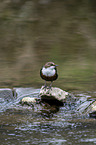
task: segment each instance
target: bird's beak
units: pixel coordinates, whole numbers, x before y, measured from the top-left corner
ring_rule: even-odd
[[[54,65],[57,67],[59,65]]]

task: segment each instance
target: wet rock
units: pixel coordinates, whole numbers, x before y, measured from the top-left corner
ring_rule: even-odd
[[[44,103],[41,104],[42,108],[40,111],[41,111],[41,115],[47,117],[52,117],[54,113],[58,112],[59,110],[59,106],[54,105],[50,105],[47,103],[42,104]]]
[[[26,97],[25,96],[22,100],[22,102],[30,102],[35,103],[36,102],[36,98]]]
[[[74,94],[68,93],[68,97],[67,95],[65,104],[72,106],[72,105],[77,106],[77,103],[76,103],[78,100],[78,98],[73,95]]]
[[[85,102],[86,100],[87,102],[87,97],[80,97],[77,102],[78,106],[79,105]]]
[[[25,97],[37,97],[38,92],[39,94],[40,89],[35,89],[31,87],[29,88],[13,88],[14,92],[14,96],[19,97],[21,99]]]
[[[45,89],[43,85],[40,91],[40,96],[42,100],[50,104],[54,104],[60,106],[58,105],[62,106],[65,101],[68,94],[68,92],[64,91],[63,90],[59,88],[54,87],[50,88],[52,89],[46,88]]]
[[[96,101],[92,98],[91,98],[86,101],[82,103],[77,107],[76,111],[80,114],[85,115],[89,115],[89,117],[96,118]]]
[[[6,101],[10,101],[10,99],[13,99],[13,93],[12,89],[7,88],[3,88],[1,89],[0,90],[0,100],[2,98]]]
[[[20,103],[23,105],[25,104],[30,106],[32,105],[35,106],[32,104],[36,103],[37,99],[36,98],[28,97],[24,97],[21,101]]]
[[[93,113],[89,113],[90,118],[96,118],[96,111],[91,112]]]
[[[77,108],[78,113],[83,114],[83,113],[87,114],[88,113],[88,109],[91,105],[93,102],[94,101],[86,101],[83,103],[78,107]]]
[[[90,111],[89,116],[93,118],[96,118],[96,100],[90,107]]]
[[[96,100],[91,106],[92,111],[96,111]]]

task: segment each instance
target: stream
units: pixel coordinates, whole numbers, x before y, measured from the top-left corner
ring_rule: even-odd
[[[36,145],[72,145],[70,144],[79,145],[84,145],[86,144],[91,145],[96,144],[96,120],[91,118],[87,115],[86,116],[78,115],[78,112],[76,112],[76,108],[78,104],[65,103],[64,106],[61,106],[58,111],[54,113],[45,111],[47,110],[41,107],[45,105],[36,104],[35,107],[30,106],[26,105],[22,106],[20,103],[20,101],[23,97],[27,96],[34,97],[40,99],[39,97],[39,93],[40,89],[28,88],[16,88],[17,96],[17,97],[5,100],[1,98],[0,101],[0,130],[0,142],[4,145],[18,145],[16,144],[25,145],[31,145],[29,144]],[[79,92],[79,96],[86,95],[84,94],[80,94]],[[70,92],[73,93],[74,95],[74,92]]]
[[[15,93],[12,98],[12,91],[8,94],[1,94],[1,89],[0,90],[0,145],[70,145],[92,145],[96,144],[96,119],[91,117],[87,114],[79,114],[77,108],[80,104],[80,101],[75,102],[71,100],[67,100],[64,106],[57,107],[51,106],[45,103],[39,103],[40,99],[39,94],[40,89],[44,82],[40,77],[40,70],[43,65],[47,62],[51,61],[58,65],[57,69],[58,75],[58,79],[54,81],[53,86],[58,87],[70,93],[77,97],[84,98],[88,97],[92,97],[96,99],[96,1],[94,0],[47,0],[1,0],[0,3],[0,88],[13,88],[16,91],[17,95]],[[26,105],[22,105],[20,102],[22,98],[28,96],[37,98],[38,101],[37,104],[31,106]],[[92,103],[91,100],[88,105]],[[82,113],[82,107],[81,110]]]

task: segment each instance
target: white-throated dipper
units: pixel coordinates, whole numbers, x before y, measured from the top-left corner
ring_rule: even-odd
[[[51,81],[50,87],[48,88],[51,88],[52,84],[52,82],[56,80],[58,78],[57,69],[56,67],[59,66],[52,62],[48,62],[41,68],[40,73],[41,78],[45,80],[45,84],[44,87],[47,87],[46,82],[47,81]]]

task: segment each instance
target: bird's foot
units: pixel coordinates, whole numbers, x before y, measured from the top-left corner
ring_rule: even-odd
[[[52,81],[49,87],[49,90],[52,90]]]
[[[44,88],[43,86],[44,90],[48,89],[47,88],[47,85],[45,80]]]
[[[49,88],[49,90],[52,90],[52,85],[50,85]]]
[[[47,85],[44,85],[43,89],[46,90],[47,89]]]

